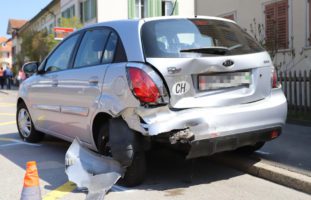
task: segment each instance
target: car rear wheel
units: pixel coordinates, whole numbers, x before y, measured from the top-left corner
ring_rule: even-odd
[[[251,154],[258,150],[264,146],[265,142],[259,142],[253,145],[245,146],[237,149],[238,154],[239,153],[246,154]]]
[[[143,150],[139,150],[141,151],[135,149],[133,152],[133,156],[131,164],[132,165],[126,166],[126,170],[124,175],[118,182],[118,184],[130,187],[133,187],[139,185],[144,181],[146,172],[146,166],[145,153]],[[101,126],[97,141],[99,154],[100,153],[106,156],[110,156],[114,158],[112,151],[111,153],[111,148],[109,142],[109,123],[105,123]],[[134,141],[137,142],[141,142],[139,141]]]
[[[17,111],[16,118],[17,126],[19,133],[20,136],[24,141],[32,143],[40,142],[44,137],[44,133],[38,132],[35,128],[32,121],[31,117],[27,108],[25,104],[23,103],[19,103],[17,107]]]

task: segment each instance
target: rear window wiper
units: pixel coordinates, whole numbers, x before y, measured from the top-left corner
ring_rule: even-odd
[[[212,54],[221,55],[225,55],[229,50],[230,52],[230,49],[226,47],[207,47],[205,48],[200,48],[184,49],[183,49],[179,51],[183,53],[187,52],[192,53],[190,52],[199,53]]]
[[[219,46],[209,47],[201,48],[183,49],[179,51],[182,52],[189,52],[200,53],[213,54],[220,55],[224,55],[233,50],[239,48],[243,47],[243,45],[241,44],[237,44],[230,47]]]

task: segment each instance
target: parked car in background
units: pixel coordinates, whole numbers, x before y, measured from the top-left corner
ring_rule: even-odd
[[[142,182],[145,175],[145,151],[151,147],[153,142],[161,142],[186,151],[188,159],[210,155],[219,152],[238,149],[248,152],[252,152],[260,148],[266,142],[279,136],[287,114],[287,106],[286,99],[277,80],[275,69],[268,53],[233,21],[214,17],[196,17],[192,18],[172,17],[138,19],[99,23],[74,32],[60,43],[39,66],[36,62],[26,64],[23,68],[26,74],[34,74],[23,82],[20,88],[17,105],[17,123],[20,136],[28,142],[39,142],[46,133],[70,141],[77,137],[88,147],[105,155],[111,156],[122,164],[127,170],[123,180],[126,185],[133,186]]]

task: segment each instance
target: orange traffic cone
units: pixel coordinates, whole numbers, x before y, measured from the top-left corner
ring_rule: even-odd
[[[37,168],[36,163],[35,161],[31,161],[26,163],[26,173],[24,179],[24,183],[21,198],[21,200],[41,200],[41,193],[39,183],[39,177]]]

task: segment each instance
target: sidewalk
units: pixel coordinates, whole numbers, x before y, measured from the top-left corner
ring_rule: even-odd
[[[5,89],[7,88],[3,89],[0,89],[0,94],[11,95],[12,95],[16,96],[18,92],[18,87],[14,86],[12,86],[10,90]]]
[[[254,154],[247,156],[232,152],[227,152],[220,154],[214,156],[214,160],[255,176],[301,191],[306,193],[311,194],[311,127],[291,124],[285,124],[282,135],[278,138],[265,144],[265,146]]]
[[[311,177],[311,127],[292,124],[286,124],[280,137],[270,142],[266,143],[264,147],[258,151],[251,157],[259,158],[263,162],[292,171],[300,173]]]

